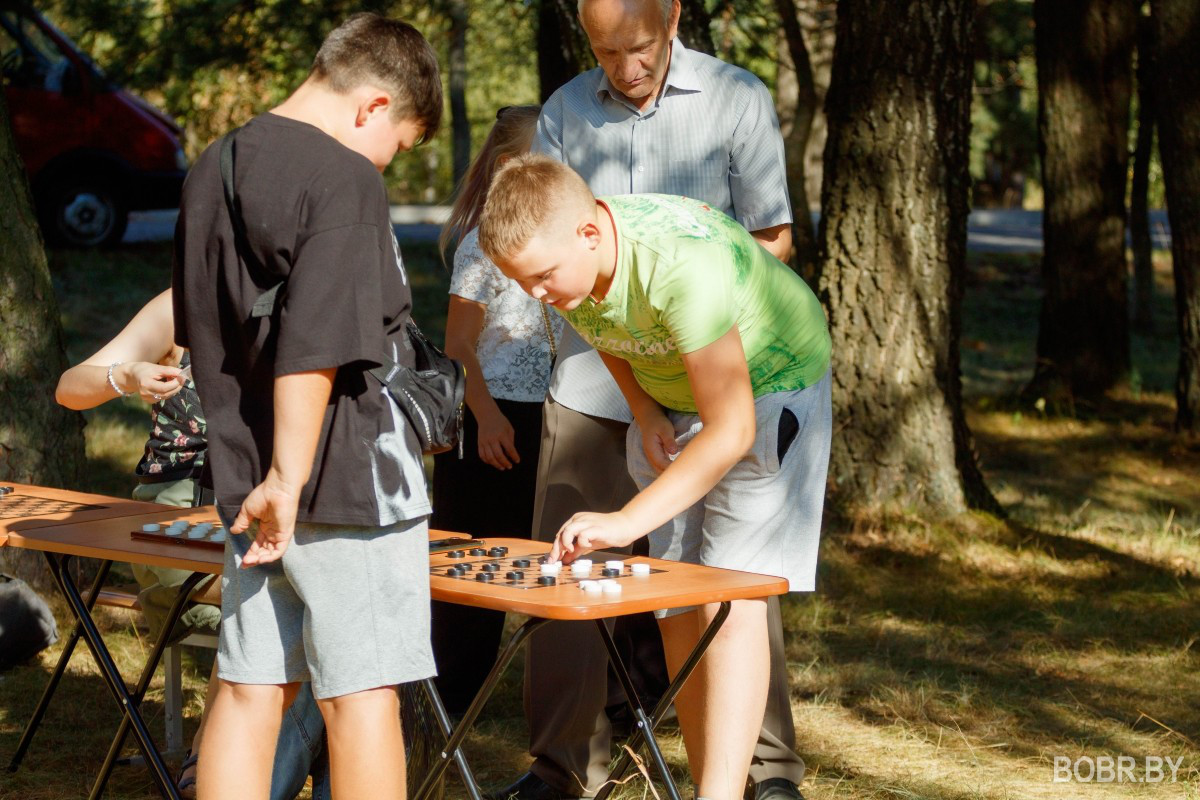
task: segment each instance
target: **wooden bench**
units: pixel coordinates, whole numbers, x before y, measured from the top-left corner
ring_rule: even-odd
[[[163,653],[162,664],[164,671],[164,720],[166,743],[164,755],[175,756],[182,755],[188,748],[184,741],[182,725],[182,703],[181,646],[217,648],[218,636],[210,634],[191,633],[181,640],[166,647]],[[94,605],[140,612],[141,608],[136,592],[123,587],[116,586],[102,589]]]

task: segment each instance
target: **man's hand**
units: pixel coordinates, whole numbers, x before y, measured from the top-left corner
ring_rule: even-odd
[[[257,521],[256,537],[242,560],[241,567],[246,568],[276,561],[281,558],[292,540],[298,508],[300,487],[293,487],[269,471],[265,480],[251,491],[245,500],[230,530],[231,534],[243,534],[253,521]]]
[[[622,512],[603,513],[587,512],[580,512],[575,514],[560,528],[549,555],[550,562],[564,561],[568,564],[593,550],[623,547],[630,544],[638,537],[638,533],[631,528]]]

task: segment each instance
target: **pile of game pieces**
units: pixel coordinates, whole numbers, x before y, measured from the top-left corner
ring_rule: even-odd
[[[158,523],[147,523],[142,526],[142,534],[157,534],[183,541],[190,540],[203,540],[219,544],[225,541],[227,534],[220,523],[202,522],[193,524],[180,520],[170,523],[165,529]]]

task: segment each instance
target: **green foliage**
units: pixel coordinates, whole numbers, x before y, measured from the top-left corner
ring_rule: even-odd
[[[1038,180],[1036,73],[1032,3],[1027,0],[986,0],[980,3],[976,20],[976,51],[970,159],[970,171],[975,184],[975,205],[1020,206],[1025,198],[1025,183]]]
[[[780,25],[774,2],[770,0],[717,0],[707,4],[713,18],[712,35],[717,57],[730,63],[736,64],[754,73],[774,94],[777,78],[777,48],[780,43]]]
[[[263,0],[252,4],[233,0],[57,0],[46,13],[117,82],[154,102],[178,120],[186,131],[186,150],[192,159],[218,135],[281,102],[305,77],[324,35],[353,12],[369,10],[408,20],[424,33],[438,52],[441,64],[448,63],[449,25],[440,3],[412,0]],[[470,4],[468,105],[474,143],[483,141],[498,106],[537,101],[534,56],[534,15],[527,4],[495,0],[475,0]],[[442,202],[451,195],[451,163],[448,108],[442,132],[413,155],[398,157],[385,175],[394,202]]]

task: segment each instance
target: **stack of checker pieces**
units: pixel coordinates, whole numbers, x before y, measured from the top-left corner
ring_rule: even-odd
[[[158,523],[145,523],[140,530],[130,531],[131,539],[173,544],[183,546],[223,551],[227,534],[220,522],[207,522],[189,523],[180,519],[165,526]]]

